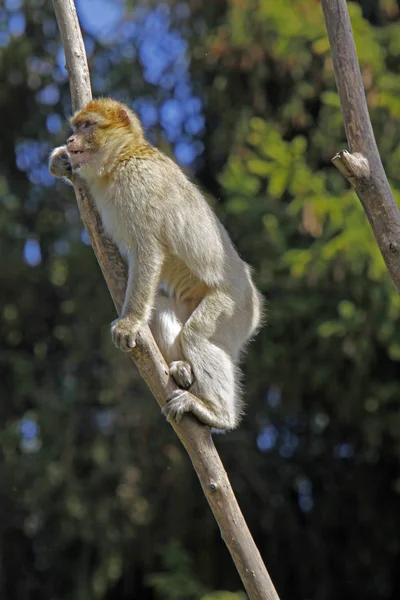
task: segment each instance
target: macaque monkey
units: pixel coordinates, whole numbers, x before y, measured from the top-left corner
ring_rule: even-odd
[[[65,146],[55,149],[50,156],[49,170],[55,176],[70,179],[76,174],[85,181],[93,197],[106,231],[118,247],[128,266],[128,279],[125,299],[121,316],[110,325],[114,344],[125,352],[134,348],[138,330],[148,324],[179,388],[169,398],[163,411],[168,420],[174,419],[179,422],[185,412],[192,412],[202,422],[221,431],[237,427],[242,414],[242,403],[240,398],[238,361],[244,344],[253,336],[259,326],[262,312],[262,299],[252,280],[250,268],[238,255],[227,233],[200,192],[188,179],[175,163],[146,141],[139,118],[127,106],[110,99],[98,99],[90,102],[71,118],[73,133]]]

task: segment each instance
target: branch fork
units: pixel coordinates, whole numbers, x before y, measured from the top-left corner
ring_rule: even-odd
[[[343,150],[332,159],[333,163],[354,187],[367,216],[383,258],[396,289],[400,294],[400,213],[388,182],[381,160],[370,119],[348,11],[346,0],[321,0],[331,51],[334,71],[349,146],[352,153]]]
[[[332,162],[336,167],[352,185],[356,188],[362,185],[366,185],[370,181],[371,173],[370,166],[368,161],[362,154],[358,153],[351,154],[346,150],[342,150],[335,155],[332,159]]]

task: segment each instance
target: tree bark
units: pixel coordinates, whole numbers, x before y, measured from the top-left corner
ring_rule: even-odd
[[[345,0],[321,0],[332,56],[335,78],[340,100],[346,133],[351,153],[343,150],[333,157],[332,162],[354,187],[368,218],[378,245],[396,289],[400,294],[400,213],[387,180],[375,139],[369,115],[349,16]]]
[[[278,596],[242,514],[219,456],[214,445],[209,428],[199,423],[192,415],[187,414],[178,425],[175,421],[172,426],[188,453],[219,527],[223,538],[231,554],[250,600],[279,600]],[[116,308],[119,313],[123,304],[126,286],[126,270],[117,248],[104,233],[103,226],[92,199],[83,182],[77,177],[73,183],[81,216]],[[83,41],[73,0],[52,0],[64,48],[71,89],[72,102],[74,111],[83,107],[91,98],[91,91],[89,73]],[[170,378],[168,368],[156,344],[149,328],[147,327],[139,332],[136,346],[131,355],[140,372],[160,406],[164,406],[167,396],[177,387]]]

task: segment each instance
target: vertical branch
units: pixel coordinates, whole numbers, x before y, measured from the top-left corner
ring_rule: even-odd
[[[344,149],[333,157],[332,161],[338,169],[349,181],[353,186],[367,215],[380,250],[396,289],[400,294],[400,213],[395,201],[385,173],[375,139],[368,111],[346,0],[321,0],[332,56],[335,78],[340,100],[347,138],[352,155]]]
[[[53,0],[53,4],[59,28],[66,61],[66,68],[69,78],[72,106],[74,111],[78,110],[84,106],[91,100],[92,96],[90,77],[85,48],[80,28],[75,5],[73,1]]]
[[[221,461],[214,445],[209,428],[199,423],[191,414],[185,416],[179,424],[171,423],[174,429],[188,453],[210,506],[221,531],[222,536],[232,556],[250,600],[279,600],[277,594],[242,514]],[[81,216],[118,313],[123,303],[126,285],[126,271],[118,250],[104,233],[101,221],[91,197],[83,182],[77,177],[73,183]],[[73,0],[53,0],[54,7],[64,47],[71,89],[72,102],[74,110],[82,108],[91,98],[89,74],[83,42]],[[154,340],[149,328],[147,327],[140,331],[135,349],[130,353],[133,359],[160,406],[164,405],[167,397],[177,386],[170,380],[168,368]]]

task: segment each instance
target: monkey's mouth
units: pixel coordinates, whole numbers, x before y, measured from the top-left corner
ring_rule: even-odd
[[[89,153],[84,150],[72,150],[74,151],[69,150],[71,161],[74,167],[75,166],[81,165],[89,160]]]

